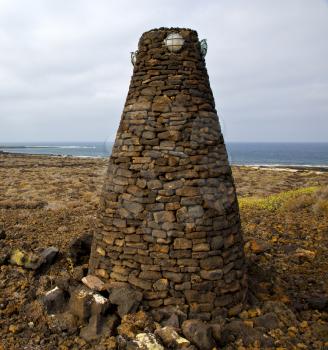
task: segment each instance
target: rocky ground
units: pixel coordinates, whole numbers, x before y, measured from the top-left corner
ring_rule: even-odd
[[[61,320],[46,312],[40,301],[46,293],[57,285],[69,282],[71,286],[79,286],[82,278],[86,273],[87,258],[76,261],[69,243],[82,234],[92,233],[96,218],[99,196],[106,167],[107,160],[0,154],[0,349],[111,349],[120,348],[141,349],[143,342],[155,342],[163,348],[186,348],[193,349],[211,347],[222,349],[328,349],[328,173],[317,171],[259,169],[247,167],[234,167],[233,171],[240,203],[242,222],[246,244],[245,249],[248,263],[250,292],[247,306],[239,315],[220,319],[216,325],[185,323],[183,316],[170,309],[167,315],[149,315],[141,311],[130,315],[119,315],[117,310],[112,310],[113,316],[107,320],[111,334],[106,334],[98,344],[90,344],[81,336],[80,329],[86,326],[83,322],[66,314],[61,314]],[[42,265],[36,269],[37,259],[50,245],[58,248],[59,252],[52,264],[44,260]],[[66,288],[64,299],[74,294],[72,289]],[[12,263],[7,259],[15,253]]]

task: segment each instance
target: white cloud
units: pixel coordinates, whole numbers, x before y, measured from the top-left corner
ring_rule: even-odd
[[[0,141],[101,140],[114,137],[119,123],[132,72],[129,53],[137,48],[138,40],[143,32],[156,27],[167,26],[189,27],[197,30],[200,38],[208,38],[209,50],[206,58],[211,84],[227,140],[309,141],[314,140],[327,141],[328,127],[328,44],[326,37],[328,26],[328,7],[326,1],[288,0],[263,0],[235,1],[197,0],[164,1],[98,0],[93,2],[85,0],[35,0],[31,2],[20,0],[0,0]]]

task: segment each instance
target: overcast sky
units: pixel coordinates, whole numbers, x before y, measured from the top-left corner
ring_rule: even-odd
[[[164,26],[187,27],[197,30],[200,39],[207,38],[209,47],[206,62],[221,124],[226,141],[328,141],[328,2],[323,0],[181,0],[29,0],[0,0],[0,142],[51,141],[97,141],[114,140],[127,92],[133,68],[130,62],[130,52],[136,50],[139,38],[144,31]]]

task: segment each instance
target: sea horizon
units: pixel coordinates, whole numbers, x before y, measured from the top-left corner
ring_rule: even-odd
[[[267,166],[289,166],[312,167],[328,167],[328,142],[248,142],[232,141],[226,143],[229,160],[232,165]],[[81,157],[106,158],[110,156],[114,142],[110,141],[101,142],[99,141],[78,141],[74,142],[54,141],[36,142],[0,142],[0,151],[11,153],[48,155],[61,156]]]

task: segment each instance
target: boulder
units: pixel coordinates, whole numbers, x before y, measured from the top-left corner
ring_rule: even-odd
[[[187,314],[181,310],[176,306],[171,305],[169,306],[163,307],[157,310],[151,310],[151,313],[153,318],[156,322],[160,322],[164,325],[172,325],[170,324],[165,324],[164,322],[169,320],[173,315],[177,316],[179,321],[179,325],[187,319]]]
[[[261,327],[267,330],[271,330],[274,329],[279,328],[279,320],[275,314],[271,312],[261,316],[259,316],[253,319],[254,325],[256,327]]]
[[[189,341],[195,345],[200,349],[205,350],[211,350],[215,347],[215,343],[212,335],[212,331],[211,327],[200,320],[194,319],[190,319],[192,320],[187,320],[183,322],[182,327],[182,331],[184,335]]]
[[[99,279],[98,277],[92,275],[88,275],[82,278],[82,283],[92,290],[97,291],[102,291],[106,288],[103,287],[105,286],[104,282]]]
[[[84,287],[77,287],[71,294],[71,296],[69,302],[69,309],[72,314],[76,316],[82,321],[83,321],[89,318],[91,314],[91,306],[93,299],[93,292],[88,289]]]
[[[41,252],[40,256],[42,260],[42,264],[44,264],[51,265],[54,261],[58,254],[59,250],[55,247],[52,246],[45,249]]]
[[[97,293],[94,293],[93,296],[91,303],[91,315],[100,314],[104,315],[107,311],[109,309],[110,303],[108,299],[101,295]]]
[[[127,314],[136,312],[139,306],[143,296],[141,292],[134,290],[128,287],[122,287],[120,288],[115,288],[111,290],[110,294],[109,299],[111,303],[118,306],[117,312],[120,317],[122,317]]]
[[[90,317],[90,318],[87,326],[83,327],[80,332],[80,337],[91,343],[99,338],[101,334],[102,324],[103,321],[101,315],[94,315]]]
[[[176,329],[178,329],[180,328],[180,324],[179,317],[178,318],[177,314],[172,314],[168,319],[162,322],[163,326],[167,326],[172,327]]]
[[[54,247],[50,247],[45,249],[40,253],[30,252],[26,252],[19,249],[15,249],[11,254],[10,259],[10,264],[15,265],[21,266],[25,268],[35,270],[39,269],[43,265],[50,265],[54,260],[58,253],[58,249]]]
[[[55,288],[47,292],[46,293],[41,299],[42,302],[48,313],[53,314],[53,313],[57,313],[63,309],[66,303],[65,295],[64,291],[57,287],[55,287]]]
[[[88,325],[82,328],[81,327],[80,336],[88,342],[91,343],[97,340],[101,337],[107,338],[112,336],[115,330],[115,328],[118,322],[118,316],[114,314],[113,315],[103,316],[98,314],[96,315],[92,315],[89,320]]]
[[[277,301],[268,301],[263,305],[262,309],[263,313],[270,313],[270,312],[274,313],[286,328],[292,326],[296,327],[298,323],[297,319],[295,315],[284,303]]]
[[[24,267],[28,269],[36,270],[37,269],[41,266],[42,262],[39,255],[32,253],[33,252],[28,253],[20,249],[16,249],[11,253],[10,260],[10,264]]]
[[[136,335],[136,337],[135,342],[138,347],[135,349],[146,350],[165,350],[165,349],[158,341],[154,335],[155,334],[149,333],[140,333]]]
[[[274,345],[273,339],[269,337],[261,332],[247,325],[242,321],[237,320],[229,323],[230,324],[225,325],[222,331],[220,343],[223,345],[226,345],[239,339],[243,339],[242,340],[245,346],[253,346],[257,342],[261,344],[261,347],[273,347]]]
[[[164,345],[169,348],[180,349],[188,347],[191,343],[186,339],[180,336],[173,327],[167,326],[166,327],[160,328],[155,331],[155,335],[159,336],[161,339]]]

